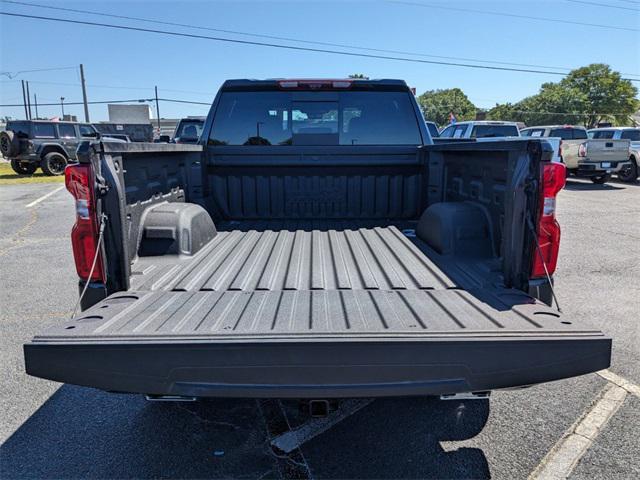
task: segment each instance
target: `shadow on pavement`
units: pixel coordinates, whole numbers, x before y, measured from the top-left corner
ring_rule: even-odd
[[[0,447],[0,478],[240,478],[280,478],[278,462],[268,445],[264,424],[255,401],[228,399],[194,403],[148,403],[140,396],[109,394],[94,390],[64,385],[45,403]],[[472,448],[445,449],[440,442],[468,439],[478,434],[486,423],[489,413],[489,401],[442,401],[424,398],[379,399],[301,447],[313,477],[319,478],[490,478],[490,473],[483,450]]]
[[[237,477],[256,478],[269,473],[275,466],[274,459],[266,453],[265,437],[255,400],[224,400],[196,405],[183,403],[148,403],[141,396],[109,394],[94,390],[64,385],[46,402],[0,447],[0,478],[204,478]]]
[[[640,186],[640,178],[632,182],[624,182],[615,177],[613,178],[612,178],[611,182],[621,186],[629,186],[636,187]]]
[[[612,185],[611,183],[601,184],[596,184],[590,181],[584,182],[567,179],[564,189],[572,191],[603,190],[624,190],[628,184],[616,182],[616,185]]]
[[[471,478],[478,479],[491,477],[486,457],[481,449],[451,446],[440,442],[467,440],[479,434],[488,420],[489,412],[489,400],[444,401],[434,398],[417,398],[379,399],[370,405],[305,445],[301,448],[315,478]]]

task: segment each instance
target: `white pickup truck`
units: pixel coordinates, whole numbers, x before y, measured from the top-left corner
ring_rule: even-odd
[[[466,121],[452,124],[443,129],[438,138],[470,139],[487,138],[515,137],[519,137],[520,135],[517,123],[513,122],[497,121]]]
[[[640,172],[640,127],[611,127],[607,128],[593,129],[588,131],[589,138],[597,139],[630,140],[630,148],[629,163],[620,170],[617,174],[620,180],[626,182],[635,182]]]
[[[506,121],[466,121],[449,125],[443,129],[438,137],[433,137],[435,143],[446,143],[452,141],[472,141],[481,142],[499,140],[519,140],[520,134],[518,123]],[[545,139],[551,146],[553,152],[551,160],[554,162],[561,162],[560,150],[561,144],[561,139],[556,137],[549,137]]]
[[[568,173],[576,176],[589,178],[593,183],[604,184],[610,180],[612,173],[617,173],[627,167],[629,162],[629,150],[630,144],[628,140],[618,140],[594,138],[589,138],[587,131],[584,127],[568,125],[552,125],[550,126],[535,126],[523,129],[519,132],[523,136],[527,137],[548,138],[553,137],[562,139],[560,147],[561,160],[565,165]]]

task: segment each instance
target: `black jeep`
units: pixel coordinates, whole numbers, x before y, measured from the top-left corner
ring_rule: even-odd
[[[17,174],[28,175],[33,174],[39,166],[46,175],[59,175],[63,173],[67,163],[76,161],[76,150],[79,143],[83,140],[99,138],[99,133],[92,125],[72,122],[58,122],[35,120],[28,121],[21,120],[17,121],[8,121],[6,131],[0,132],[0,150],[4,157],[10,160],[13,169]]]

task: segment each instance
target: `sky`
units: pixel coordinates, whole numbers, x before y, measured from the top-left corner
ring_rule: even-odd
[[[0,0],[0,11],[113,24],[243,40],[425,60],[475,64],[479,62],[434,57],[441,56],[557,67],[561,72],[592,63],[607,63],[615,70],[640,79],[640,0],[515,0],[507,1],[459,0],[455,2],[424,0],[380,1],[182,1],[24,0],[41,6],[24,6]],[[157,84],[160,97],[201,103],[205,105],[160,102],[160,112],[163,119],[207,114],[209,105],[223,80],[231,78],[342,78],[358,72],[373,78],[402,78],[419,93],[434,89],[460,87],[477,107],[487,107],[504,102],[514,102],[537,92],[542,83],[562,79],[556,75],[467,68],[275,48],[5,16],[0,16],[0,104],[22,104],[21,80],[29,80],[31,94],[37,94],[39,103],[57,103],[38,107],[41,118],[60,115],[60,96],[67,102],[82,101],[78,64],[84,65],[89,101],[102,101],[152,98]],[[431,57],[305,43],[216,31],[210,29],[239,32],[426,55]],[[107,105],[90,105],[91,121],[108,120]],[[24,107],[0,107],[0,117],[24,118]],[[190,26],[166,25],[108,17],[104,14],[130,16]],[[83,106],[66,105],[64,110],[83,119]],[[47,9],[42,6],[95,11],[99,15]],[[520,16],[543,17],[559,21],[543,21]],[[34,72],[24,71],[61,67],[71,68]],[[609,27],[578,25],[568,22],[590,23]],[[496,66],[549,70],[491,63]]]

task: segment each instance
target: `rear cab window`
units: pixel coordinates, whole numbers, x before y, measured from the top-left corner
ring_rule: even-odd
[[[611,130],[597,130],[599,131],[595,131],[589,132],[589,137],[595,139],[613,139],[615,134],[615,131]]]
[[[440,135],[440,137],[451,138],[464,138],[468,125],[466,124],[461,125],[457,124],[446,127]]]
[[[439,132],[437,127],[434,123],[430,122],[427,122],[426,124],[430,134],[433,138],[435,138],[439,137]]]
[[[563,127],[561,128],[556,128],[551,130],[549,136],[552,137],[558,137],[564,140],[583,139],[588,139],[587,134],[585,130],[577,128],[569,127]]]
[[[503,137],[508,136],[519,136],[519,131],[516,125],[475,125],[471,133],[471,138]]]
[[[294,92],[272,91],[245,91],[241,92],[222,92],[215,114],[208,145],[279,146],[302,145],[420,145],[422,140],[415,111],[408,92],[378,91],[305,92],[305,95],[298,95]]]
[[[640,141],[640,129],[636,130],[623,130],[621,136],[622,139],[627,139],[631,141]]]
[[[35,138],[56,138],[56,132],[54,124],[50,123],[37,123],[32,124],[33,136]]]
[[[450,138],[454,135],[453,134],[455,127],[456,126],[452,125],[447,127],[440,133],[440,137]]]
[[[522,136],[529,137],[544,137],[544,135],[545,129],[541,128],[528,128],[530,129],[525,129],[520,131],[520,135]]]
[[[182,120],[174,137],[185,139],[191,139],[195,140],[199,139],[203,129],[204,121],[196,120]]]

